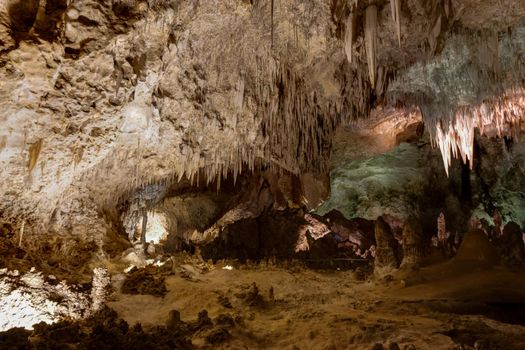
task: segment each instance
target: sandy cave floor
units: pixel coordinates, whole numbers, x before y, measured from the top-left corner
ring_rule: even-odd
[[[238,266],[232,270],[225,270],[219,265],[207,273],[201,273],[188,267],[191,273],[170,275],[166,280],[168,292],[165,296],[114,294],[108,305],[130,324],[140,322],[145,329],[166,323],[170,310],[179,310],[183,321],[193,321],[200,310],[206,309],[213,321],[221,314],[231,315],[236,321],[230,332],[232,337],[224,343],[212,345],[213,349],[372,349],[376,343],[382,343],[386,349],[394,341],[403,349],[460,349],[462,344],[478,349],[525,349],[525,281],[523,270],[512,271],[497,267],[485,268],[463,262],[453,262],[422,269],[418,272],[405,273],[401,272],[378,281],[360,281],[353,271],[317,271],[301,268],[254,267]],[[262,298],[255,301],[246,297],[253,289],[254,282]],[[204,339],[192,338],[194,346],[208,348]]]

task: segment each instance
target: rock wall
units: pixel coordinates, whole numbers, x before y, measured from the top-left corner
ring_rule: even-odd
[[[523,143],[515,140],[477,135],[474,141],[476,155],[472,171],[459,160],[453,161],[449,177],[445,176],[439,153],[424,138],[414,143],[402,143],[392,151],[367,158],[355,160],[337,165],[331,173],[331,193],[327,200],[314,211],[325,216],[337,211],[349,220],[360,218],[371,220],[384,216],[395,233],[397,239],[403,246],[405,260],[402,264],[417,265],[430,243],[430,238],[436,234],[452,241],[457,240],[456,245],[461,241],[461,237],[469,230],[468,218],[476,218],[480,223],[496,246],[510,247],[509,241],[514,240],[514,245],[523,246],[520,233],[513,234],[512,238],[501,239],[502,228],[506,225],[525,227],[522,215],[523,211],[522,171],[523,167]],[[439,227],[438,220],[441,215],[444,219]],[[341,159],[340,155],[335,154],[333,159]],[[508,254],[520,256],[519,251]]]
[[[345,63],[337,39],[331,35],[330,7],[325,2],[281,3],[274,9],[274,29],[270,28],[270,7],[266,2],[224,1],[191,2],[119,1],[78,1],[60,5],[34,1],[37,15],[29,16],[26,2],[12,0],[5,3],[2,14],[3,49],[1,74],[3,79],[0,148],[0,160],[7,171],[2,173],[1,193],[5,199],[0,206],[1,219],[11,223],[18,229],[24,221],[27,235],[49,230],[66,234],[92,235],[100,241],[109,225],[98,218],[101,208],[115,206],[120,199],[148,184],[163,182],[169,185],[183,178],[220,183],[220,179],[264,166],[275,172],[320,174],[326,171],[331,131],[344,115],[341,99],[341,84],[352,85],[359,72],[353,68],[343,75],[337,70]],[[366,112],[368,104],[360,98],[348,100],[343,108]],[[355,88],[355,96],[365,96],[366,89]]]
[[[426,120],[427,97],[445,88],[429,84],[436,73],[445,80],[478,55],[480,39],[496,37],[502,72],[489,81],[498,86],[476,95],[496,105],[510,95],[497,87],[519,88],[522,70],[511,80],[512,67],[523,68],[522,18],[525,11],[518,0],[505,0],[505,11],[500,11],[500,4],[481,0],[431,2],[412,0],[391,7],[387,1],[305,0],[262,1],[230,0],[225,1],[91,0],[5,0],[0,3],[0,125],[0,197],[0,219],[28,237],[44,237],[43,233],[89,240],[102,247],[105,236],[116,227],[103,216],[147,186],[169,187],[182,181],[212,183],[218,186],[228,176],[234,179],[242,172],[269,170],[275,174],[306,175],[319,179],[329,171],[329,158],[334,132],[340,123],[367,117],[372,107],[385,108],[391,103],[401,104],[402,113],[394,112],[398,119],[412,119],[408,115],[419,109]],[[461,88],[480,85],[463,74],[448,82]],[[505,102],[504,111],[514,111],[512,121],[516,121],[516,103]],[[459,100],[449,106],[476,103],[475,99]],[[471,66],[476,69],[489,63],[484,57]],[[318,202],[324,191],[310,191]],[[414,75],[425,77],[423,84],[413,79]],[[461,51],[463,41],[473,50]],[[407,163],[415,160],[406,149]],[[440,149],[446,155],[454,145]],[[392,120],[387,112],[381,118]]]

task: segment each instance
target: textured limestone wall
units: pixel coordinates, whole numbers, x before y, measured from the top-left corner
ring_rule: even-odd
[[[333,210],[337,210],[344,214],[346,218],[350,219],[358,217],[373,220],[382,215],[387,214],[405,219],[412,213],[419,212],[418,201],[424,194],[424,190],[428,180],[425,176],[425,162],[426,154],[418,149],[417,145],[403,143],[391,151],[368,159],[349,162],[334,169],[331,174],[331,196],[315,211],[322,216]]]
[[[493,216],[496,210],[501,214],[503,225],[512,221],[525,228],[525,221],[523,216],[525,205],[523,189],[525,162],[525,144],[519,141],[478,135],[475,140],[476,154],[472,170],[465,176],[466,166],[462,166],[460,160],[455,160],[450,169],[450,176],[446,176],[441,162],[439,150],[431,148],[428,139],[424,138],[415,143],[402,143],[391,151],[365,158],[359,158],[335,165],[331,173],[331,194],[316,210],[317,215],[325,215],[336,209],[348,219],[363,218],[371,220],[386,214],[403,221],[415,216],[422,224],[427,234],[436,230],[435,223],[440,211],[444,211],[449,229],[460,233],[467,228],[467,220],[472,216],[482,219],[486,225],[493,225]],[[336,152],[332,158],[340,160],[342,156]],[[336,143],[335,151],[340,149]]]
[[[18,228],[26,219],[26,235],[49,229],[66,233],[82,233],[101,237],[107,228],[96,216],[101,207],[115,205],[120,198],[142,186],[160,181],[169,184],[182,178],[214,180],[264,165],[276,171],[320,173],[325,170],[331,132],[342,109],[340,89],[343,77],[337,78],[336,71],[344,61],[337,38],[331,36],[330,7],[325,2],[281,3],[274,9],[273,45],[272,49],[269,4],[238,1],[174,2],[76,1],[54,10],[56,36],[44,36],[36,18],[29,18],[25,27],[15,24],[25,3],[10,0],[4,9],[2,23],[5,34],[2,68],[0,158],[3,166],[1,192],[5,199],[0,206],[3,220],[12,222]],[[367,105],[354,98],[346,108],[366,111]],[[356,89],[356,95],[366,90]]]

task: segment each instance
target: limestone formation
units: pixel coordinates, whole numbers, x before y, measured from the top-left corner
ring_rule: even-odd
[[[501,258],[497,251],[495,246],[489,241],[487,236],[481,229],[471,229],[464,237],[462,242],[454,259],[457,261],[461,261],[465,263],[474,264],[481,267],[492,267],[499,263]]]
[[[390,227],[382,217],[378,217],[376,221],[375,228],[376,251],[374,263],[376,271],[387,269],[393,269],[399,267],[398,252],[398,244],[393,235]]]
[[[99,311],[106,299],[109,292],[108,290],[110,282],[110,277],[106,268],[95,268],[93,271],[93,275],[91,295],[91,301],[92,303],[91,308],[91,312],[95,313]]]
[[[371,5],[366,9],[365,26],[365,39],[367,55],[367,60],[371,86],[375,88],[376,81],[377,65],[376,67],[377,58],[376,60],[377,52],[377,9],[375,5]]]
[[[418,266],[424,254],[423,233],[420,225],[417,219],[411,216],[404,224],[402,237],[403,259],[401,265],[403,267],[407,267]]]
[[[506,262],[513,265],[521,265],[525,264],[525,243],[523,240],[523,231],[515,222],[510,222],[505,225],[501,237],[497,238],[496,239],[502,259]]]
[[[441,212],[438,217],[437,222],[437,234],[438,242],[442,242],[442,243],[446,241],[448,237],[447,233],[446,226],[445,216],[443,212]]]

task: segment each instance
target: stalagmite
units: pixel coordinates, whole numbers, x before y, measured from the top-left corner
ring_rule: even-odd
[[[403,244],[403,254],[402,267],[413,267],[417,266],[420,262],[422,258],[423,254],[423,249],[422,243],[423,239],[422,230],[418,221],[414,217],[410,217],[406,222],[403,228],[402,240]]]
[[[374,263],[376,272],[386,269],[398,268],[397,246],[397,242],[394,237],[390,227],[382,217],[377,218],[375,225],[376,255]]]
[[[377,39],[377,7],[374,5],[367,7],[365,15],[365,41],[367,58],[371,87],[375,87],[377,63],[376,61]]]
[[[92,314],[98,311],[106,300],[108,292],[107,289],[111,281],[109,274],[106,268],[97,267],[93,269],[93,274],[91,294],[91,309],[89,314]]]
[[[446,231],[446,224],[445,217],[443,212],[441,212],[437,220],[437,233],[438,241],[443,241],[447,238]]]

